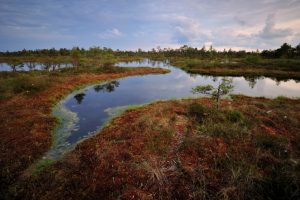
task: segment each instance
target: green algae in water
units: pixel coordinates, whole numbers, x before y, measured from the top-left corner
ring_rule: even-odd
[[[149,104],[138,104],[136,105],[130,105],[114,107],[110,107],[104,110],[108,115],[108,119],[107,119],[106,123],[104,123],[98,131],[99,131],[105,127],[109,125],[112,120],[117,117],[124,113],[125,111],[137,109],[141,108]]]
[[[66,107],[61,106],[59,113],[53,112],[54,116],[58,117],[60,114],[61,125],[59,125],[55,131],[53,146],[48,155],[54,155],[59,158],[65,152],[59,150],[71,150],[80,142],[99,132],[103,127],[108,125],[111,120],[129,108],[128,105],[141,105],[159,100],[175,99],[199,97],[190,93],[191,89],[197,85],[210,84],[216,86],[223,77],[219,77],[196,75],[191,76],[185,72],[177,68],[170,66],[165,66],[172,71],[167,74],[161,74],[142,76],[127,77],[122,79],[118,79],[119,83],[116,85],[112,84],[108,84],[106,89],[100,90],[104,87],[93,87],[97,85],[87,86],[82,90],[71,94],[65,99],[63,105]],[[266,96],[266,97],[282,95],[289,96],[294,95],[299,91],[292,88],[298,88],[299,83],[292,80],[287,83],[280,83],[284,86],[279,85],[273,80],[266,78],[257,80],[256,86],[250,85],[244,77],[234,77],[235,90],[234,93],[239,93],[252,96]],[[84,97],[80,102],[74,100],[73,97],[80,92],[86,93]],[[159,62],[154,65],[150,64],[151,66],[164,67],[163,63]],[[143,66],[148,63],[146,62],[137,63],[136,66]],[[292,86],[290,90],[286,89],[288,85]],[[66,147],[59,146],[64,144]],[[111,86],[115,86],[113,90]]]
[[[78,127],[75,125],[78,124],[79,119],[76,113],[73,112],[67,109],[63,104],[65,102],[60,102],[54,107],[53,111],[53,115],[57,117],[59,120],[59,122],[57,126],[54,131],[53,142],[51,149],[49,150],[44,158],[45,159],[57,159],[62,153],[72,149],[72,145],[71,144],[67,142],[67,138],[71,135],[72,131],[72,130],[76,130]]]

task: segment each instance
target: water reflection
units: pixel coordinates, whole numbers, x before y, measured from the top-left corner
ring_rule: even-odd
[[[130,61],[126,62],[122,62],[115,64],[115,66],[124,67],[169,67],[170,65],[170,64],[169,60],[161,61],[157,61],[149,59],[143,59],[145,60],[132,61],[134,62]]]
[[[74,97],[79,105],[80,104],[81,104],[86,94],[84,93],[78,93],[80,94],[76,94]]]
[[[258,79],[259,81],[260,77],[244,77],[247,82],[248,82],[250,88],[251,86],[252,90],[255,86],[257,82]]]
[[[62,104],[64,108],[75,115],[78,119],[73,126],[63,126],[57,133],[64,133],[67,135],[53,147],[50,153],[52,157],[58,157],[64,152],[72,147],[84,138],[95,133],[109,118],[109,113],[115,109],[119,108],[123,108],[129,105],[148,103],[160,99],[182,98],[200,96],[191,93],[191,88],[200,85],[210,84],[215,87],[223,77],[219,76],[199,75],[195,74],[191,75],[180,69],[169,65],[167,61],[163,62],[145,60],[141,61],[128,63],[118,63],[117,65],[122,67],[131,66],[139,67],[137,66],[160,67],[170,69],[171,73],[141,76],[134,76],[88,87],[83,90],[74,93],[68,96]],[[300,83],[295,80],[283,80],[261,77],[243,77],[225,77],[232,78],[234,87],[233,93],[238,94],[242,94],[250,96],[258,96],[275,97],[281,95],[291,97],[300,97]]]
[[[103,92],[110,92],[108,93],[115,91],[115,88],[119,87],[120,83],[117,81],[112,81],[110,82],[105,84],[95,85],[94,88],[95,91],[98,92],[102,91]]]
[[[51,62],[45,62],[41,63],[37,62],[17,62],[11,61],[13,62],[1,63],[0,64],[0,72],[3,71],[10,71],[14,72],[19,71],[29,71],[40,70],[53,71],[65,68],[70,68],[74,66],[70,63]]]

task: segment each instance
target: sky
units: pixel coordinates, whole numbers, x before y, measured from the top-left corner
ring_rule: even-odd
[[[58,48],[71,48],[75,46],[86,48],[97,46],[125,50],[135,50],[139,48],[146,50],[159,47],[164,48],[177,48],[185,44],[193,47],[212,46],[219,50],[231,48],[237,50],[275,49],[285,42],[294,46],[300,43],[300,0],[176,0],[0,0],[0,51],[12,51],[25,49]]]

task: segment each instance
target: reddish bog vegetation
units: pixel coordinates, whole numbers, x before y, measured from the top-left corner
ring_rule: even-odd
[[[77,86],[86,84],[97,81],[113,79],[133,75],[140,75],[150,73],[162,73],[166,70],[150,68],[136,68],[129,70],[119,70],[120,72],[96,74],[88,73],[68,75],[61,78],[58,77],[48,84],[50,86],[44,90],[33,95],[19,94],[14,97],[0,101],[0,186],[0,194],[2,196],[8,193],[7,188],[16,181],[22,172],[30,166],[35,160],[40,158],[50,147],[52,139],[52,131],[55,125],[55,120],[51,115],[51,110],[54,103]],[[43,80],[43,76],[38,78]],[[47,80],[48,75],[44,77]]]
[[[235,96],[232,101],[222,101],[221,111],[212,108],[210,100],[206,99],[160,102],[141,108],[125,112],[122,116],[117,118],[99,134],[81,143],[62,160],[48,167],[40,173],[19,182],[17,186],[11,189],[11,198],[34,199],[299,199],[299,185],[300,169],[299,165],[300,145],[300,101],[281,98],[272,100],[239,96]]]

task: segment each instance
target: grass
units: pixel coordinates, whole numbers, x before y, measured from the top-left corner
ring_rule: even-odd
[[[214,108],[205,107],[199,104],[191,104],[188,108],[188,112],[191,117],[191,110],[197,110],[197,117],[193,119],[198,123],[194,124],[196,130],[199,134],[213,137],[223,137],[226,142],[230,142],[234,139],[243,137],[248,134],[251,123],[244,119],[243,115],[240,111],[231,109],[225,110],[217,110]]]
[[[35,169],[33,173],[33,175],[37,175],[43,171],[54,163],[54,161],[50,159],[45,159],[40,161],[36,164]]]
[[[174,58],[171,59],[171,64],[179,67],[190,73],[198,73],[211,75],[228,76],[239,76],[258,77],[262,76],[273,77],[279,79],[288,79],[292,78],[296,79],[300,79],[300,61],[297,59],[264,59],[257,56],[249,56],[245,58],[236,59],[210,59],[204,59]]]
[[[78,75],[87,74],[119,73],[128,71],[132,69],[127,69],[118,67],[114,67],[114,63],[122,61],[130,61],[135,58],[120,57],[98,58],[88,57],[84,56],[86,57],[81,57],[79,62],[77,66],[70,68],[65,68],[49,72],[50,71],[45,71],[11,72],[0,72],[0,101],[4,99],[8,99],[16,95],[21,93],[32,94],[46,90],[49,86],[56,82],[63,81],[63,79]],[[64,56],[40,57],[36,56],[28,57],[17,56],[15,57],[0,57],[0,62],[8,63],[12,62],[19,63],[33,62],[34,63],[44,63],[50,65],[48,66],[55,65],[61,63],[72,63],[72,58],[69,56]]]
[[[22,197],[26,199],[55,198],[91,199],[95,198],[110,199],[129,199],[134,196],[138,199],[146,199],[150,197],[154,199],[298,199],[300,194],[299,169],[299,141],[300,101],[282,98],[272,100],[263,98],[253,98],[241,96],[235,96],[232,101],[222,100],[220,110],[215,110],[210,99],[193,99],[162,101],[143,106],[138,109],[128,110],[114,120],[97,135],[81,143],[62,160],[45,168],[35,176],[31,176],[15,185],[15,198]],[[282,119],[283,112],[293,121],[299,122],[292,125],[288,119]],[[278,107],[278,103],[286,105],[285,107]]]
[[[8,99],[18,94],[33,95],[37,93],[47,89],[49,86],[51,82],[56,82],[58,78],[54,76],[40,75],[34,76],[36,75],[24,74],[20,74],[22,73],[18,74],[8,75],[7,76],[0,79],[0,100],[7,99]]]
[[[135,68],[125,68],[115,67],[111,66],[110,68],[96,67],[85,67],[73,68],[65,69],[61,71],[50,72],[42,71],[20,72],[10,73],[12,72],[0,72],[0,101],[3,100],[9,99],[16,95],[23,94],[30,95],[45,91],[49,87],[57,83],[62,83],[66,79],[74,78],[78,77],[82,75],[91,76],[91,77],[96,75],[107,74],[130,73],[130,71],[147,71],[147,67],[137,69]],[[152,71],[160,71],[160,69],[152,69]],[[166,73],[169,70],[164,70],[160,72]],[[82,87],[82,84],[75,87],[79,88],[78,89]],[[92,82],[96,82],[94,79]]]
[[[230,110],[226,113],[226,117],[230,122],[235,123],[242,121],[243,117],[242,113],[240,111],[236,110]]]
[[[9,186],[17,181],[24,171],[37,160],[48,150],[52,143],[52,132],[56,125],[57,121],[51,114],[53,105],[56,103],[68,93],[84,85],[90,84],[101,81],[110,80],[135,75],[142,75],[152,73],[166,73],[166,70],[155,68],[121,68],[113,67],[110,69],[103,69],[100,67],[83,67],[66,69],[61,71],[49,72],[43,71],[21,72],[10,73],[0,72],[0,86],[1,90],[0,109],[0,152],[1,156],[0,163],[0,181],[1,195],[6,193]]]
[[[148,73],[164,73],[164,70],[140,68],[130,69],[111,67],[111,60],[96,61],[92,59],[81,59],[81,67],[52,72],[39,71],[8,73],[4,72],[0,73],[0,137],[1,195],[9,199],[62,199],[66,198],[79,199],[116,199],[120,198],[129,199],[133,197],[140,199],[209,199],[299,199],[299,161],[300,101],[282,97],[272,100],[261,98],[252,98],[235,95],[229,105],[229,100],[223,100],[219,111],[214,109],[209,99],[190,99],[165,101],[127,110],[119,117],[114,119],[98,134],[84,141],[60,161],[53,163],[46,159],[38,163],[34,176],[24,176],[25,170],[39,159],[49,148],[53,141],[52,132],[57,122],[51,115],[53,105],[67,93],[91,83],[133,75],[140,75]],[[285,76],[291,71],[298,76],[297,68],[292,67],[298,61],[292,61],[277,68],[272,66],[272,71],[266,71],[273,61],[266,61],[250,57],[245,60],[218,61],[184,60],[177,60],[179,66],[184,66],[188,62],[188,68],[198,70],[198,66],[205,64],[204,71],[209,73],[214,68],[212,72],[242,74],[244,69],[239,66],[254,66],[247,72],[262,75],[278,74]],[[257,72],[256,64],[262,64]],[[222,69],[218,69],[219,64],[225,65]]]
[[[288,140],[285,138],[284,137],[267,134],[257,134],[254,139],[256,147],[261,148],[261,149],[269,152],[274,156],[280,158],[288,158],[290,150],[288,143]]]
[[[202,122],[205,116],[206,114],[207,116],[207,110],[206,112],[205,107],[200,104],[198,104],[194,103],[196,104],[191,104],[188,109],[188,113],[190,117],[195,118],[197,121]]]

